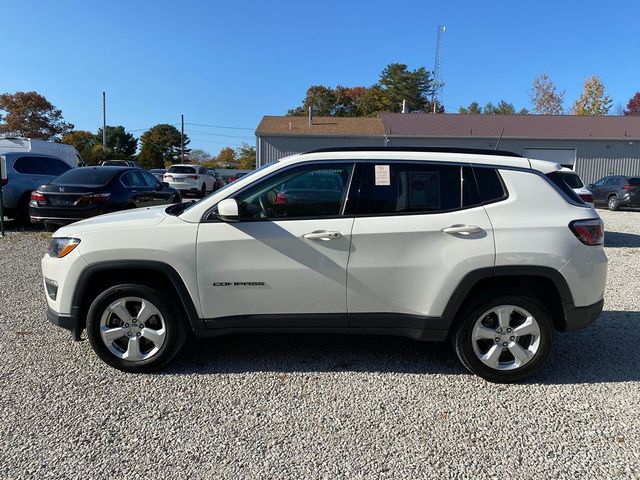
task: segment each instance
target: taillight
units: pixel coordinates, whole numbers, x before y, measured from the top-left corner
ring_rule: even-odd
[[[639,187],[635,185],[633,185],[627,184],[622,187],[625,190],[633,190]]]
[[[600,219],[590,219],[586,220],[577,220],[570,223],[569,228],[583,244],[593,246],[602,245],[604,242],[604,222]]]
[[[88,202],[97,203],[101,203],[105,202],[109,199],[110,195],[110,193],[102,193],[98,194],[84,195],[79,199],[79,202],[90,203]]]
[[[199,176],[197,175],[190,175],[185,178],[197,180],[199,179]]]
[[[31,201],[32,201],[39,203],[43,202],[42,203],[46,202],[44,195],[37,191],[32,191],[31,196]]]
[[[579,194],[580,198],[586,203],[593,203],[593,195],[591,194]]]

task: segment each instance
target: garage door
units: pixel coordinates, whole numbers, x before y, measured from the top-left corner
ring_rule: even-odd
[[[525,148],[525,157],[556,162],[568,168],[573,168],[576,160],[576,149],[557,149],[535,148]]]

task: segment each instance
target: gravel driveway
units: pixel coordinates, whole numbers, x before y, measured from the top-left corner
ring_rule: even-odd
[[[72,343],[70,334],[47,323],[39,263],[50,235],[37,231],[9,233],[0,243],[0,478],[452,478],[640,478],[640,212],[601,212],[607,227],[606,248],[610,261],[605,310],[599,321],[581,332],[558,335],[554,355],[546,370],[528,384],[495,386],[465,372],[449,347],[396,338],[333,336],[239,336],[191,342],[169,369],[154,375],[128,375],[104,366],[91,351],[87,342]]]

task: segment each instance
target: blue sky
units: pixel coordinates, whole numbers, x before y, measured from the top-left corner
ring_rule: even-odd
[[[37,90],[63,111],[64,117],[79,129],[96,130],[101,124],[101,91],[107,91],[108,125],[122,124],[139,137],[143,130],[158,123],[179,123],[181,112],[189,123],[247,128],[243,130],[187,126],[192,148],[202,148],[214,154],[225,145],[237,146],[244,141],[254,144],[253,131],[264,114],[279,115],[300,104],[308,86],[313,84],[354,86],[375,84],[383,67],[392,62],[406,63],[411,68],[433,66],[437,24],[447,26],[443,44],[444,102],[450,112],[475,100],[482,104],[506,99],[518,108],[530,106],[528,95],[534,76],[546,71],[559,88],[566,89],[568,105],[579,95],[585,76],[599,74],[616,105],[624,105],[640,87],[640,1],[440,1],[271,1],[120,1],[97,2],[60,0],[11,2],[3,0],[2,4],[13,4],[18,13],[7,22],[7,6],[3,6],[3,67],[0,71],[0,92]]]

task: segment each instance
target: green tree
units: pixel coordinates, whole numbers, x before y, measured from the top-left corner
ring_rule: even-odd
[[[239,163],[239,169],[255,169],[256,165],[256,152],[255,147],[249,145],[245,143],[240,147],[236,150],[236,158]]]
[[[535,78],[530,93],[530,97],[534,107],[534,113],[546,115],[561,115],[564,110],[564,105],[565,90],[558,92],[556,87],[547,74],[543,73]]]
[[[231,147],[225,147],[221,149],[216,159],[216,163],[220,165],[223,168],[236,168],[237,164],[236,153]]]
[[[126,133],[124,126],[106,126],[106,139],[107,155],[112,159],[130,159],[135,155],[137,148],[138,140],[130,133]],[[101,127],[94,136],[95,140],[95,144],[102,144],[103,136],[103,130]]]
[[[334,115],[344,117],[352,117],[360,115],[360,102],[367,89],[366,87],[345,87],[338,85],[335,90],[336,102],[335,101]]]
[[[80,130],[75,130],[65,134],[62,138],[62,143],[74,146],[87,165],[94,165],[97,163],[94,159],[93,149],[95,142],[94,134],[88,131]]]
[[[303,116],[307,114],[309,106],[313,107],[313,114],[320,116],[333,116],[336,103],[336,95],[334,90],[328,87],[319,85],[315,85],[308,88],[302,106],[288,111],[288,115],[297,116]]]
[[[482,113],[486,114],[501,115],[510,115],[519,114],[523,115],[529,113],[527,109],[524,108],[517,112],[516,111],[514,105],[511,103],[502,100],[496,105],[494,105],[489,101],[482,110]]]
[[[606,115],[612,107],[612,101],[611,97],[605,94],[604,86],[601,80],[598,76],[594,75],[585,79],[582,93],[574,103],[573,110],[573,115]]]
[[[367,116],[375,116],[378,112],[385,111],[392,111],[392,106],[389,98],[381,87],[377,85],[374,85],[366,90],[360,97],[358,111],[360,115]]]
[[[433,91],[432,81],[429,73],[423,66],[411,72],[405,64],[393,63],[383,69],[378,84],[385,94],[388,100],[384,103],[392,108],[389,111],[400,112],[402,108],[402,103],[405,99],[409,111],[429,111],[433,108],[429,99]]]
[[[473,101],[468,107],[460,107],[458,111],[459,114],[481,114],[483,113],[482,109],[477,102]]]
[[[164,168],[170,165],[174,161],[166,161],[161,148],[153,143],[143,143],[142,144],[141,150],[137,157],[137,161],[144,167],[148,169],[155,168]]]
[[[63,135],[73,130],[74,126],[64,121],[62,111],[53,105],[43,96],[34,91],[29,92],[18,92],[14,94],[6,93],[0,95],[0,133],[9,134],[25,137],[47,140],[60,140]]]
[[[141,156],[144,152],[144,159],[150,158],[159,152],[162,160],[162,164],[170,164],[180,162],[181,140],[181,134],[174,126],[166,124],[159,124],[146,131],[141,137]],[[185,149],[185,155],[190,152],[186,147],[190,141],[185,133],[184,139]],[[156,148],[151,149],[148,145],[154,145]]]

